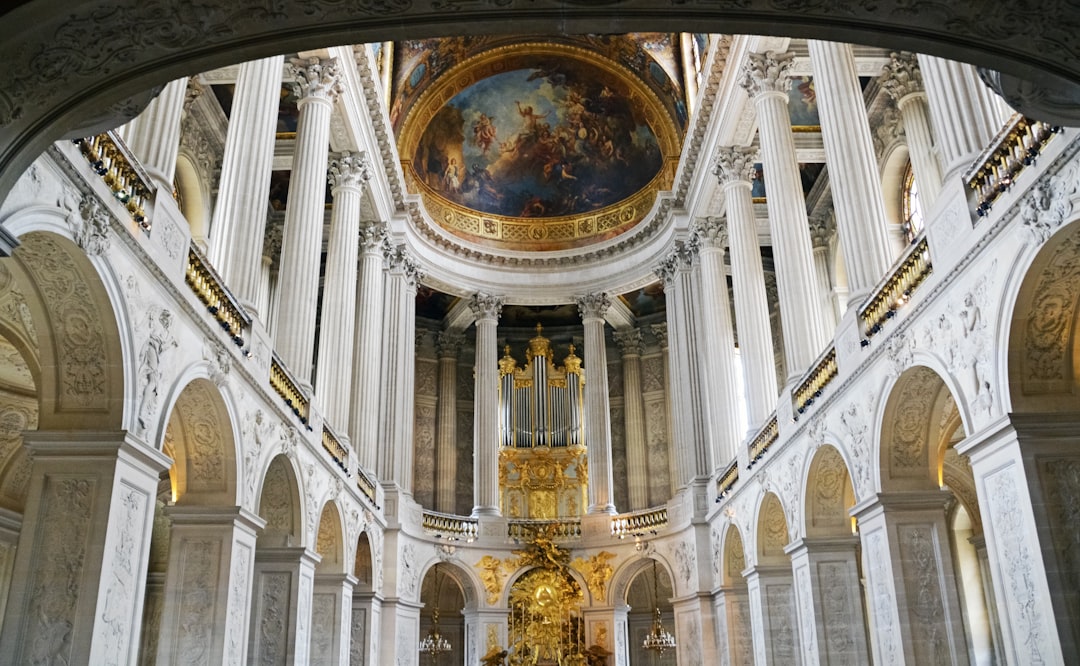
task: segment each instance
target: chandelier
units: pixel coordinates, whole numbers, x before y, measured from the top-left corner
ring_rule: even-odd
[[[431,655],[434,660],[440,655],[451,651],[452,647],[448,640],[440,633],[439,626],[439,610],[438,606],[439,590],[438,563],[435,566],[435,607],[432,612],[432,625],[427,636],[422,639],[419,644],[419,650],[420,654],[424,654]]]
[[[676,642],[674,636],[663,627],[661,619],[661,612],[659,608],[659,603],[656,572],[656,562],[654,558],[653,565],[654,601],[656,605],[654,606],[655,616],[651,629],[643,641],[643,648],[646,650],[652,650],[662,655],[665,650],[676,648]]]

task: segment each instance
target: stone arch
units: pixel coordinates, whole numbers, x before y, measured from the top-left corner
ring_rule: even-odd
[[[772,492],[766,492],[760,503],[758,510],[755,553],[756,557],[756,565],[790,565],[790,560],[784,550],[789,542],[789,535],[786,515],[782,504],[778,496]]]
[[[24,508],[30,473],[30,459],[23,445],[22,431],[37,429],[39,404],[38,388],[40,380],[36,334],[25,300],[5,262],[0,262],[0,507],[21,513]]]
[[[183,384],[183,378],[177,385],[182,387],[172,402],[162,441],[161,449],[175,461],[171,470],[174,497],[177,504],[200,505],[234,506],[238,504],[238,474],[236,458],[236,436],[233,419],[220,390],[207,378],[195,378]]]
[[[677,632],[672,601],[675,596],[674,588],[675,580],[671,573],[666,567],[662,566],[657,558],[650,557],[641,559],[628,584],[624,603],[630,608],[627,614],[627,626],[629,638],[630,664],[675,664],[675,653],[667,652],[657,661],[641,647],[645,637],[651,628],[656,615],[656,609],[660,610],[662,624],[666,630],[673,633]]]
[[[948,412],[953,408],[963,423],[961,407],[943,376],[927,365],[913,365],[900,375],[889,391],[882,414],[879,436],[879,486],[882,491],[901,490],[933,490],[940,487],[942,455],[941,441],[947,436],[942,429],[949,427]]]
[[[720,567],[720,582],[723,587],[736,586],[746,586],[742,573],[747,567],[745,544],[741,533],[738,527],[733,523],[728,525],[722,544],[722,557]]]
[[[263,479],[259,495],[259,514],[267,523],[258,538],[258,547],[290,547],[299,545],[302,541],[303,525],[302,496],[297,474],[289,457],[280,453],[270,461]]]
[[[804,533],[806,537],[837,536],[850,535],[852,530],[849,512],[855,503],[854,487],[845,460],[837,448],[827,444],[818,448],[811,460],[805,483],[805,519]]]
[[[23,327],[33,332],[10,340],[18,345],[26,358],[36,358],[40,428],[51,430],[120,429],[124,420],[125,388],[123,343],[110,290],[104,282],[112,277],[100,272],[84,251],[67,238],[51,231],[30,230],[20,235],[20,245],[4,265],[15,289],[19,292]],[[50,219],[41,212],[25,211],[5,223],[18,231],[57,227],[58,219]],[[52,209],[53,217],[65,212]]]
[[[344,527],[342,520],[342,514],[334,500],[329,500],[324,505],[320,516],[316,538],[316,552],[320,555],[321,559],[316,568],[316,573],[347,573],[345,560]]]
[[[366,531],[362,531],[357,538],[352,574],[358,579],[354,590],[361,592],[372,592],[374,585],[374,577],[372,547],[371,542]]]
[[[635,557],[620,565],[612,577],[608,596],[612,605],[617,606],[627,604],[630,585],[646,568],[650,568],[655,560],[658,569],[662,569],[672,583],[676,579],[671,564],[655,550],[647,555]],[[600,600],[602,604],[605,600]]]
[[[0,77],[0,195],[5,195],[18,176],[51,141],[66,136],[85,135],[127,120],[151,87],[199,71],[266,56],[338,44],[434,36],[446,33],[446,11],[453,12],[458,29],[471,34],[517,33],[525,16],[534,32],[609,33],[614,25],[629,31],[678,31],[782,35],[873,44],[888,48],[913,50],[973,62],[1008,74],[999,80],[1016,103],[1032,105],[1036,111],[1064,113],[1080,79],[1080,60],[1063,47],[1080,28],[1080,18],[1069,12],[1034,13],[1017,22],[1009,12],[987,12],[966,4],[934,4],[934,11],[904,12],[891,5],[860,3],[845,6],[845,20],[837,21],[831,3],[810,3],[779,9],[769,0],[751,0],[738,4],[641,2],[628,14],[619,3],[553,3],[543,6],[494,6],[458,3],[437,12],[433,3],[396,1],[358,8],[333,2],[278,1],[271,10],[261,1],[205,0],[196,10],[184,3],[164,12],[156,5],[132,3],[121,11],[105,12],[97,0],[75,0],[56,13],[45,0],[24,0],[4,13],[2,38],[13,57]],[[134,33],[160,35],[149,48],[131,49],[130,36]],[[75,63],[70,54],[83,54]],[[1019,78],[1032,82],[1026,89]]]
[[[425,585],[428,590],[433,583],[433,572],[437,563],[440,578],[445,578],[449,581],[440,581],[440,586],[445,587],[452,583],[459,591],[462,601],[462,608],[467,610],[479,607],[481,585],[479,581],[468,568],[457,561],[439,559],[429,562],[421,578],[421,599],[424,598]]]
[[[1080,219],[1061,229],[1048,240],[1038,252],[1023,276],[1015,302],[1008,333],[1008,388],[1013,412],[1080,412],[1080,287]]]

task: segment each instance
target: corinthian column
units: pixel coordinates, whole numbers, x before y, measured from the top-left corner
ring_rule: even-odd
[[[815,287],[811,244],[805,203],[791,129],[787,93],[790,86],[789,70],[794,56],[791,52],[780,54],[769,52],[765,54],[750,53],[744,72],[743,86],[753,99],[757,112],[773,250],[776,267],[783,338],[788,381],[799,378],[825,346],[829,337],[820,325],[814,309],[819,300]]]
[[[648,454],[645,436],[645,425],[644,408],[642,400],[642,376],[641,357],[643,349],[641,331],[637,329],[628,329],[614,333],[614,339],[622,354],[626,449],[629,510],[643,509],[649,507],[648,498],[649,487],[648,470]]]
[[[365,471],[374,472],[376,468],[376,454],[379,430],[380,364],[382,353],[384,275],[383,268],[383,255],[386,236],[385,225],[380,222],[370,222],[361,224],[359,234],[360,255],[359,264],[359,277],[356,294],[352,381],[352,399],[349,423],[349,434],[353,447],[358,453],[358,463]]]
[[[941,189],[942,171],[934,151],[928,103],[922,80],[922,74],[914,54],[906,52],[890,54],[890,63],[885,66],[879,81],[881,85],[897,104],[901,115],[918,192],[923,205],[927,208],[933,203]]]
[[[807,40],[814,68],[814,78],[834,209],[853,303],[861,303],[891,266],[893,259],[887,232],[888,225],[869,123],[850,44]]]
[[[485,516],[494,517],[500,516],[498,472],[498,385],[499,377],[497,341],[496,337],[498,320],[503,304],[503,298],[477,293],[472,296],[469,305],[476,318],[476,358],[474,404],[474,500],[473,517]]]
[[[180,127],[186,95],[188,78],[184,77],[168,83],[157,97],[153,99],[142,113],[128,124],[125,134],[127,145],[157,186],[170,194],[173,189],[173,181],[181,134]]]
[[[437,431],[435,462],[436,475],[435,502],[435,510],[447,513],[454,513],[456,506],[456,481],[458,476],[456,430],[457,399],[456,395],[457,365],[458,355],[464,340],[463,334],[455,329],[439,332],[437,339],[438,365]]]
[[[585,337],[585,358],[588,363],[588,379],[585,385],[585,433],[589,474],[588,485],[589,514],[616,513],[612,495],[612,450],[610,428],[610,412],[604,330],[604,316],[611,304],[607,293],[598,293],[576,297],[576,302],[583,320]]]
[[[704,348],[706,394],[709,418],[707,431],[711,437],[714,464],[726,465],[735,458],[740,438],[736,420],[727,416],[735,404],[738,391],[735,382],[734,337],[723,255],[728,241],[726,227],[719,218],[703,218],[694,221],[693,230],[699,247],[701,287],[700,311],[703,331],[707,331],[708,343]]]
[[[279,298],[275,328],[275,348],[295,376],[302,382],[310,382],[315,335],[315,328],[324,210],[330,119],[334,103],[341,90],[337,59],[322,61],[317,58],[294,60],[292,64],[296,79],[299,115],[284,227],[279,277]]]
[[[283,62],[283,55],[241,64],[239,71],[224,150],[218,196],[212,219],[209,247],[211,261],[227,285],[250,313],[265,323],[267,312],[256,310],[262,275],[262,253],[266,222],[267,204],[273,158]]]
[[[370,167],[364,156],[345,153],[330,161],[328,180],[332,188],[333,204],[327,255],[326,275],[332,277],[325,282],[320,325],[320,342],[316,394],[327,422],[343,434],[347,426],[351,400],[353,335],[355,320],[358,237],[356,230],[359,217],[363,182],[370,177]]]
[[[754,432],[775,409],[777,396],[776,373],[765,281],[751,194],[751,179],[756,156],[750,148],[729,147],[720,149],[717,155],[715,173],[725,192],[736,327],[742,358],[744,385],[749,428]]]
[[[415,364],[415,301],[418,282],[423,276],[402,245],[393,250],[387,260],[388,272],[384,293],[386,336],[382,357],[382,379],[380,388],[383,399],[377,463],[380,480],[398,485],[399,489],[407,493],[412,492]]]

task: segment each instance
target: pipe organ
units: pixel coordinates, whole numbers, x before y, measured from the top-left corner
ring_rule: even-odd
[[[550,340],[542,335],[542,326],[537,323],[536,336],[529,341],[524,366],[519,367],[508,346],[499,362],[500,377],[499,402],[500,483],[502,511],[508,518],[548,520],[580,516],[585,500],[587,473],[583,420],[584,408],[583,396],[584,376],[581,359],[575,355],[574,345],[570,345],[562,366],[555,367]]]

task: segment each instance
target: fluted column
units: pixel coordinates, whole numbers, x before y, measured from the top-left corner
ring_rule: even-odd
[[[841,313],[837,311],[837,304],[834,292],[829,262],[829,240],[833,233],[834,229],[829,217],[824,218],[815,218],[810,220],[810,227],[813,252],[814,268],[817,287],[821,297],[819,311],[823,326],[828,330],[835,330]]]
[[[186,95],[188,77],[169,82],[138,117],[132,120],[126,128],[125,139],[128,146],[157,187],[171,194],[181,134],[180,127]]]
[[[645,436],[645,419],[642,398],[642,374],[641,357],[643,349],[641,331],[636,328],[615,332],[614,339],[620,349],[622,361],[627,471],[627,479],[629,510],[645,509],[649,506],[648,454]]]
[[[360,253],[355,311],[351,412],[349,420],[349,434],[353,447],[358,453],[358,465],[371,473],[376,470],[376,455],[379,427],[379,402],[382,391],[379,382],[382,353],[384,275],[383,266],[384,243],[386,236],[385,225],[379,221],[361,224],[359,233]]]
[[[231,290],[252,315],[265,321],[267,312],[256,309],[262,274],[261,262],[273,158],[283,62],[283,55],[241,64],[239,70],[224,151],[218,196],[212,219],[209,244],[210,260]]]
[[[739,441],[738,420],[730,417],[729,413],[736,405],[737,389],[735,381],[734,335],[731,317],[731,309],[724,266],[724,249],[728,242],[726,225],[718,218],[703,218],[695,220],[693,229],[699,246],[701,298],[700,307],[703,354],[705,363],[705,381],[709,422],[707,430],[711,438],[714,463],[724,467],[735,459]]]
[[[942,167],[946,179],[960,176],[987,146],[1011,115],[1011,111],[1000,98],[983,83],[972,65],[927,55],[919,54],[917,58],[925,86],[929,109]]]
[[[929,106],[923,84],[922,75],[914,54],[906,52],[890,54],[890,63],[884,67],[880,83],[897,104],[901,115],[918,192],[925,209],[929,209],[941,190],[942,171],[934,150],[933,136],[931,131]]]
[[[815,287],[811,244],[805,203],[791,129],[787,93],[790,86],[789,70],[794,54],[769,52],[765,54],[750,53],[742,84],[754,101],[759,123],[759,133],[766,186],[773,252],[776,268],[785,357],[788,381],[798,378],[825,347],[829,336],[821,328],[815,307],[819,300]]]
[[[663,282],[666,296],[671,377],[678,379],[670,383],[671,406],[670,417],[673,437],[671,471],[675,489],[681,489],[697,479],[708,477],[713,467],[713,461],[699,410],[699,394],[701,366],[693,356],[692,340],[694,336],[691,273],[696,260],[693,248],[683,243],[679,243],[655,270]]]
[[[747,148],[732,147],[720,149],[717,155],[715,173],[725,192],[736,326],[742,358],[744,385],[749,428],[754,431],[775,409],[777,397],[776,373],[764,274],[751,195],[751,178],[755,156],[753,151]]]
[[[334,59],[323,61],[315,57],[305,60],[294,60],[292,64],[296,79],[299,113],[284,227],[279,279],[277,316],[274,339],[276,351],[300,382],[310,382],[315,338],[315,329],[325,198],[324,180],[326,176],[331,112],[335,101],[341,90],[338,61]]]
[[[355,320],[358,237],[357,231],[362,193],[362,183],[370,177],[370,168],[365,156],[345,153],[330,160],[328,179],[332,189],[333,205],[326,260],[326,274],[320,322],[320,337],[316,396],[327,422],[342,434],[347,427],[351,400],[353,340]]]
[[[585,338],[585,356],[588,376],[585,385],[585,438],[587,449],[589,477],[588,486],[588,514],[615,513],[615,508],[612,493],[612,449],[610,427],[610,411],[604,329],[604,316],[611,304],[608,295],[603,292],[576,297],[576,303],[583,321]]]
[[[503,304],[502,297],[478,293],[472,296],[469,305],[476,318],[476,352],[474,406],[474,500],[473,517],[501,515],[499,500],[498,465],[498,385],[499,377],[497,341],[497,325]]]
[[[382,396],[381,425],[373,445],[377,445],[378,455],[377,467],[380,480],[385,483],[392,483],[405,493],[412,493],[415,362],[415,301],[418,283],[422,275],[403,245],[394,248],[387,260],[388,271],[385,283],[384,316],[386,332],[382,349],[381,382],[377,383]]]
[[[464,336],[460,331],[448,330],[439,333],[436,342],[438,358],[437,431],[435,459],[436,478],[435,499],[435,507],[438,512],[454,513],[456,508],[456,481],[458,475],[456,429],[457,398],[456,394],[458,354],[464,341]]]
[[[879,173],[865,105],[856,69],[851,45],[817,40],[807,40],[814,69],[814,79],[834,210],[853,303],[860,303],[888,271],[893,259],[887,231],[888,227]]]

